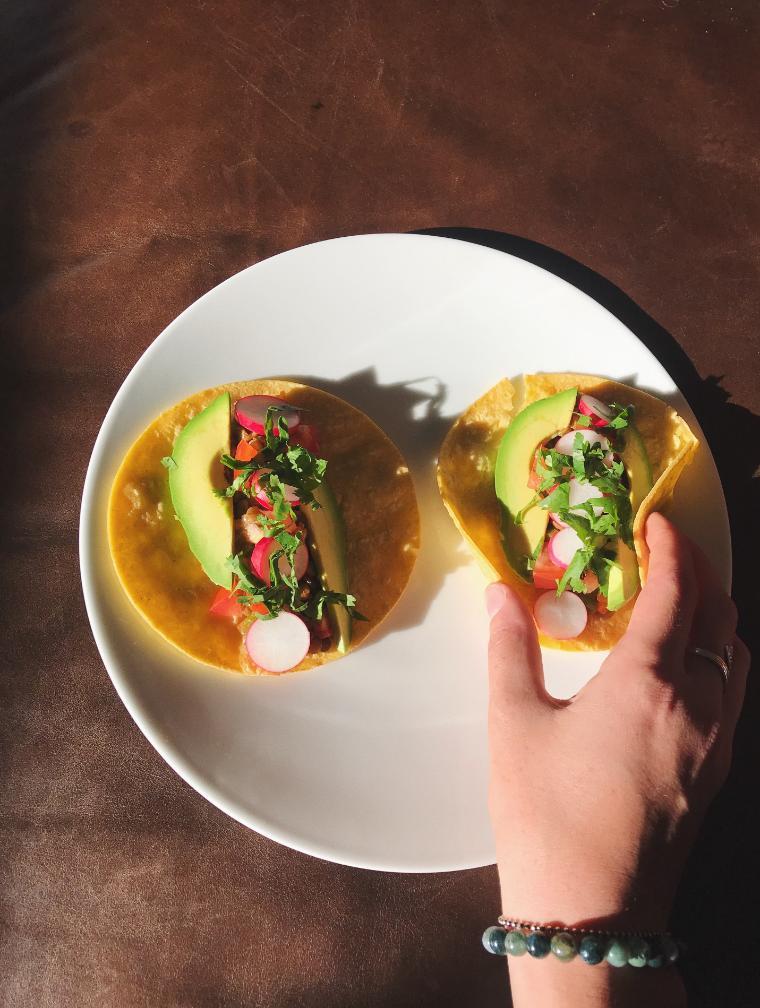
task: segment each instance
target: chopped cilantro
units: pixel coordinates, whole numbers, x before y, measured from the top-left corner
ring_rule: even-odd
[[[593,550],[584,548],[577,551],[559,581],[557,587],[557,595],[560,595],[568,587],[573,591],[584,593],[585,587],[581,579],[583,575],[586,571],[592,559]]]
[[[616,430],[619,430],[629,426],[633,419],[634,407],[632,406],[625,407],[613,402],[609,407],[613,412],[613,417],[606,425]]]
[[[269,613],[258,618],[272,618],[285,609],[313,620],[321,620],[325,603],[343,605],[354,619],[365,619],[355,608],[356,600],[353,595],[331,591],[312,581],[307,592],[295,576],[295,555],[303,538],[293,530],[297,528],[298,517],[288,496],[288,486],[296,491],[299,504],[319,508],[312,493],[324,479],[327,466],[326,460],[315,457],[303,447],[289,444],[287,426],[275,407],[269,407],[265,421],[264,446],[251,461],[238,460],[227,454],[220,456],[223,465],[237,474],[225,489],[217,492],[221,497],[232,497],[238,492],[250,497],[263,490],[271,506],[271,511],[256,514],[256,522],[265,534],[278,544],[269,557],[269,584],[264,583],[251,569],[244,553],[228,557],[227,566],[235,577],[240,602],[245,606],[265,605]],[[256,473],[256,489],[251,486],[253,473]],[[287,562],[280,569],[280,562],[283,556]]]
[[[535,470],[539,483],[537,494],[516,518],[517,523],[521,523],[528,508],[538,506],[559,516],[562,521],[576,532],[582,544],[558,582],[557,593],[569,590],[585,593],[582,577],[589,570],[598,577],[600,595],[606,595],[610,568],[615,556],[614,542],[621,538],[628,546],[633,547],[632,528],[633,518],[626,472],[623,462],[610,456],[608,450],[599,443],[591,444],[579,430],[573,441],[572,455],[564,455],[542,444],[536,452]],[[632,422],[633,407],[612,403],[610,407],[612,415],[605,432],[613,452],[622,448],[622,431]],[[569,497],[571,479],[593,486],[599,496],[571,506]],[[533,555],[525,559],[528,570],[533,570],[544,543],[542,539]],[[590,427],[590,418],[580,415],[573,418],[573,427],[586,428]]]

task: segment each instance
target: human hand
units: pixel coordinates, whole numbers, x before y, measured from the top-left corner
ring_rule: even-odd
[[[648,579],[636,602],[626,634],[605,661],[598,675],[569,703],[555,702],[544,690],[541,655],[532,618],[516,594],[500,583],[488,587],[487,602],[491,617],[489,730],[491,758],[490,808],[496,843],[503,912],[513,918],[575,925],[607,918],[610,928],[664,930],[685,859],[706,808],[729,770],[734,730],[742,704],[749,661],[748,649],[735,637],[736,610],[704,556],[660,514],[652,514],[645,529],[650,555]],[[724,692],[720,671],[707,660],[687,654],[687,646],[697,645],[721,655],[729,642],[735,646],[733,669]]]

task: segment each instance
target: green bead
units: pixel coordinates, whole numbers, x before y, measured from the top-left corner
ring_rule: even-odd
[[[506,956],[506,950],[505,945],[507,933],[503,928],[496,926],[490,926],[484,932],[482,938],[483,947],[492,954],[502,956]]]
[[[561,932],[554,935],[551,939],[551,952],[560,962],[567,962],[571,960],[576,956],[577,952],[575,941],[571,935],[565,932]]]
[[[634,967],[641,968],[646,966],[651,951],[649,943],[644,939],[640,937],[634,937],[628,940],[629,953],[628,960],[628,964]]]
[[[619,939],[613,939],[609,944],[606,955],[606,961],[614,967],[622,967],[628,964],[629,951],[627,943]]]
[[[594,934],[589,934],[582,937],[579,947],[579,955],[584,962],[590,965],[596,965],[604,961],[608,942],[606,938],[600,935]]]
[[[506,952],[512,956],[522,956],[528,951],[526,934],[519,930],[513,930],[507,933],[505,942]]]
[[[551,952],[551,943],[549,937],[541,931],[531,931],[526,937],[528,953],[535,958],[544,958]]]

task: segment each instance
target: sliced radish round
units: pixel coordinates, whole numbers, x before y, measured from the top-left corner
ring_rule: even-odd
[[[559,529],[563,529],[568,528],[567,523],[562,520],[560,516],[556,513],[550,512],[549,516],[555,528]]]
[[[318,455],[320,451],[320,447],[316,430],[315,425],[300,423],[293,434],[292,440],[297,444],[301,446],[313,455]]]
[[[285,610],[272,619],[256,619],[247,632],[245,639],[245,645],[252,662],[262,670],[272,673],[281,673],[291,670],[301,662],[307,654],[310,643],[310,635],[306,624],[296,615]]]
[[[578,409],[579,413],[590,417],[592,421],[593,426],[597,427],[606,426],[612,418],[613,412],[608,406],[595,397],[588,395],[582,395],[578,404]]]
[[[279,545],[273,537],[263,537],[256,544],[252,552],[250,561],[252,569],[257,576],[268,585],[270,582],[270,570],[269,568],[271,555]]]
[[[573,507],[587,501],[599,499],[603,496],[601,491],[587,482],[581,482],[573,477],[569,482],[569,491],[568,495],[570,510],[575,514],[582,516],[586,516],[587,512],[581,508]],[[603,511],[603,507],[595,504],[591,506],[595,516],[601,515]]]
[[[566,590],[558,597],[555,592],[547,592],[539,595],[534,605],[534,615],[538,628],[543,634],[558,640],[571,639],[580,635],[586,626],[588,615],[586,607],[580,597]]]
[[[277,413],[274,417],[281,417],[289,431],[294,430],[300,422],[301,413],[298,409],[285,401],[275,397],[254,395],[245,397],[237,401],[235,408],[235,418],[242,427],[257,434],[264,434],[267,411],[270,407],[277,407]]]
[[[259,477],[264,474],[272,472],[267,468],[263,468],[255,472],[251,478],[251,487],[258,503],[266,510],[272,510],[272,504],[270,500],[265,487],[260,482]],[[287,502],[293,505],[300,503],[297,491],[294,487],[284,484],[284,495]]]
[[[577,551],[583,546],[583,542],[575,531],[568,527],[559,531],[548,539],[548,551],[551,561],[561,567],[565,568],[569,565]]]
[[[608,439],[596,431],[588,428],[580,428],[571,430],[558,439],[554,447],[560,454],[573,455],[575,435],[580,434],[591,446],[599,444],[605,452],[609,450],[609,443]]]
[[[301,580],[305,574],[308,566],[309,558],[308,547],[302,542],[297,548],[294,555],[293,568],[297,580]],[[289,576],[291,569],[286,556],[284,555],[277,560],[279,568],[283,576]]]
[[[280,548],[279,544],[274,538],[266,537],[258,542],[251,555],[251,567],[258,577],[267,584],[271,584],[270,565],[272,554]],[[284,577],[290,576],[292,568],[295,572],[296,579],[299,580],[305,575],[309,560],[308,548],[302,543],[295,549],[293,569],[284,553],[277,561],[279,570]]]

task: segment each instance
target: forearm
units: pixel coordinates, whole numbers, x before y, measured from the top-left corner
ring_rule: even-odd
[[[536,960],[526,956],[509,959],[509,976],[513,1008],[643,1008],[686,1008],[685,990],[677,969],[671,965],[659,969],[626,967],[616,968],[604,963],[594,966],[589,966],[578,960],[563,964],[550,956],[542,960]]]

